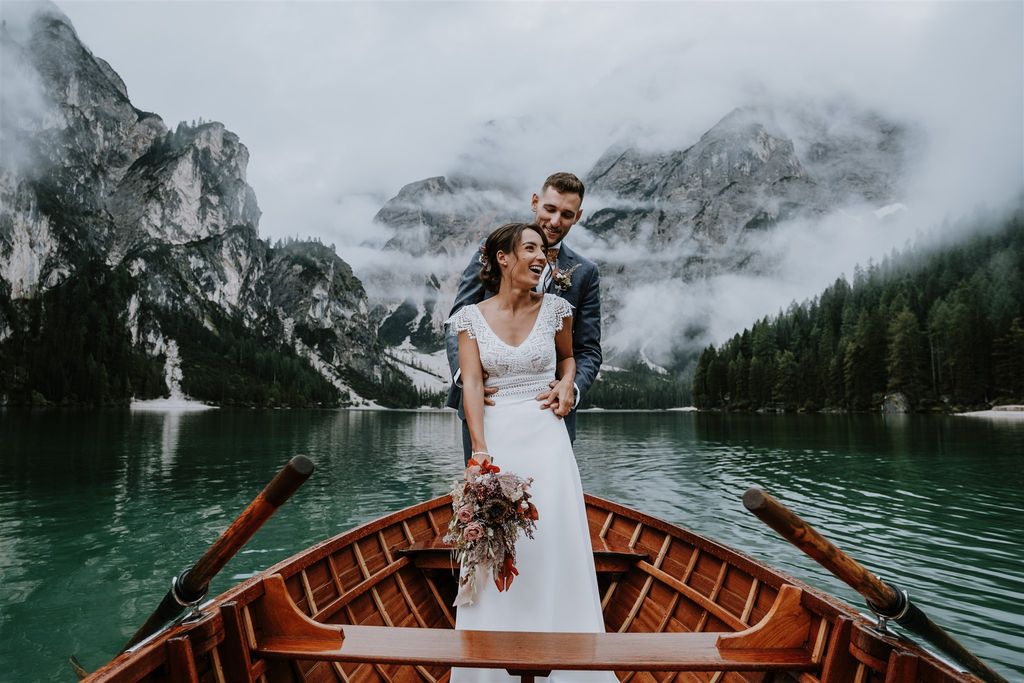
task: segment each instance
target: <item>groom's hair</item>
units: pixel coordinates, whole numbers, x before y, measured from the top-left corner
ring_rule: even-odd
[[[566,172],[558,172],[549,176],[545,181],[541,189],[541,195],[545,192],[548,187],[552,187],[560,193],[565,194],[578,194],[582,203],[585,191],[584,185],[576,175]]]
[[[542,228],[536,224],[510,223],[502,226],[493,231],[486,239],[481,249],[481,262],[480,279],[486,291],[497,292],[501,282],[501,274],[500,267],[497,261],[497,253],[502,252],[508,254],[513,254],[521,242],[522,233],[527,230],[534,230],[540,237],[546,251],[548,247],[548,240]]]

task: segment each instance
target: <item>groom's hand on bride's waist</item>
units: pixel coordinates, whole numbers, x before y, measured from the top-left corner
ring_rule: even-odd
[[[483,400],[485,405],[493,406],[497,405],[492,397],[498,390],[498,388],[493,386],[489,387],[485,385],[483,391]],[[489,376],[489,374],[484,369],[482,373],[482,378],[485,383]]]
[[[552,380],[549,384],[549,390],[541,392],[536,396],[536,400],[541,403],[540,409],[551,409],[555,416],[560,419],[569,414],[572,410],[574,406],[574,393],[570,384],[570,391],[562,392],[559,391],[560,380]],[[560,397],[560,393],[564,394]]]

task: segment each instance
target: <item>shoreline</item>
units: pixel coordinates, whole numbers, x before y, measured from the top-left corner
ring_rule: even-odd
[[[1024,405],[1006,405],[1004,406],[999,406],[983,411],[975,411],[959,413],[954,413],[953,416],[987,419],[999,421],[1024,421]]]
[[[221,406],[211,405],[197,401],[181,398],[160,398],[162,399],[140,400],[132,400],[129,404],[129,410],[141,412],[198,412],[202,411],[220,409]]]
[[[412,408],[390,408],[378,405],[337,406],[332,407],[252,406],[223,406],[187,399],[164,399],[136,400],[117,406],[35,405],[0,403],[0,410],[14,409],[43,410],[63,409],[88,410],[111,408],[127,408],[133,412],[152,412],[175,413],[200,412],[225,408],[261,411],[268,410],[291,410],[422,413],[455,413],[455,408],[424,406]],[[878,415],[886,418],[895,415],[878,412],[791,412],[700,410],[691,406],[683,407],[651,409],[637,408],[605,408],[595,407],[580,409],[578,413],[594,414],[609,413],[619,414],[634,413],[710,413],[740,415]],[[947,413],[901,413],[897,415],[927,415],[947,417],[966,417],[1005,422],[1024,421],[1024,405],[1005,405],[985,410]]]

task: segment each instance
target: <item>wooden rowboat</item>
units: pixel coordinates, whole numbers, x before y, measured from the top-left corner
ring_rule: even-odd
[[[397,512],[322,542],[245,581],[206,604],[198,618],[171,627],[121,655],[86,679],[95,683],[148,681],[221,683],[326,681],[440,683],[449,680],[451,665],[505,669],[527,682],[556,669],[613,669],[620,680],[641,683],[689,680],[716,683],[791,681],[802,683],[948,683],[980,680],[957,670],[909,641],[882,632],[850,606],[741,553],[679,527],[588,494],[586,504],[607,634],[502,634],[454,631],[457,570],[441,540],[452,513],[448,495]]]

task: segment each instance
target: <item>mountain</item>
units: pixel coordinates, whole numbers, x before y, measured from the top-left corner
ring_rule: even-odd
[[[4,23],[0,185],[0,401],[98,402],[159,396],[179,387],[196,398],[228,403],[312,405],[374,401],[389,405],[418,405],[443,390],[449,379],[441,329],[463,270],[479,238],[505,221],[529,219],[529,195],[511,164],[490,160],[500,148],[486,138],[508,133],[494,121],[476,147],[447,174],[410,182],[381,207],[374,220],[388,235],[383,259],[356,274],[333,250],[315,242],[269,243],[259,238],[260,209],[245,176],[249,152],[236,135],[219,123],[200,121],[168,128],[158,115],[134,108],[116,71],[81,44],[68,20],[50,3],[5,5],[33,9],[33,17]],[[715,306],[700,295],[716,277],[771,274],[780,256],[764,247],[783,225],[814,224],[840,212],[879,216],[900,210],[907,170],[922,140],[914,127],[846,101],[746,105],[727,113],[696,140],[666,150],[623,139],[612,144],[582,176],[588,185],[584,220],[568,239],[601,266],[606,374],[587,398],[608,408],[660,393],[671,406],[685,400],[696,357],[708,344]],[[81,377],[58,368],[87,367]],[[530,128],[529,120],[516,120],[512,129]]]
[[[908,143],[914,132],[869,113],[834,104],[821,109],[809,107],[785,108],[780,113],[765,107],[747,107],[733,110],[687,149],[662,153],[644,152],[632,147],[609,149],[585,177],[589,191],[607,197],[610,205],[592,214],[585,224],[593,232],[613,239],[642,238],[657,247],[688,239],[714,248],[792,217],[821,215],[835,207],[860,201],[882,206],[896,201]]]
[[[417,405],[421,397],[388,359],[370,320],[370,307],[362,284],[335,251],[313,241],[271,245],[260,239],[258,200],[245,178],[250,153],[235,134],[216,122],[183,124],[170,131],[158,115],[134,108],[116,71],[81,44],[69,20],[50,3],[34,3],[22,22],[5,22],[0,32],[3,54],[2,167],[0,171],[0,398],[15,402],[118,402],[167,394],[165,362],[180,360],[183,388],[195,398],[226,403],[296,405],[379,402],[394,405]],[[89,368],[81,377],[69,368]]]
[[[464,260],[474,244],[496,226],[515,220],[521,213],[521,203],[511,190],[496,185],[484,186],[469,177],[455,175],[451,177],[432,177],[406,185],[380,209],[373,220],[391,229],[394,234],[383,247],[402,260],[402,268],[373,271],[363,274],[371,300],[376,303],[382,338],[391,345],[435,353],[443,346],[441,326],[454,299],[457,283],[453,273],[459,273],[465,264],[451,265]],[[448,372],[442,363],[434,362],[440,383],[447,381]]]
[[[670,296],[680,283],[700,282],[721,274],[763,273],[776,266],[762,248],[764,236],[788,220],[803,219],[812,223],[835,211],[853,207],[884,212],[897,210],[904,193],[903,180],[921,139],[914,126],[894,121],[845,101],[746,106],[730,111],[688,148],[655,151],[621,141],[609,147],[582,177],[587,187],[583,220],[568,240],[601,264],[604,342],[609,372],[618,367],[653,373],[638,381],[645,386],[666,372],[686,372],[703,346],[706,322],[697,313],[674,320],[671,331],[637,336],[637,320],[622,315],[632,293],[642,286]],[[396,283],[392,274],[363,273],[368,284],[370,299],[388,332],[387,342],[429,354],[472,249],[478,240],[503,221],[528,219],[529,191],[517,191],[495,180],[470,182],[456,173],[408,184],[380,210],[375,220],[394,234],[387,247],[401,253],[415,275]]]

